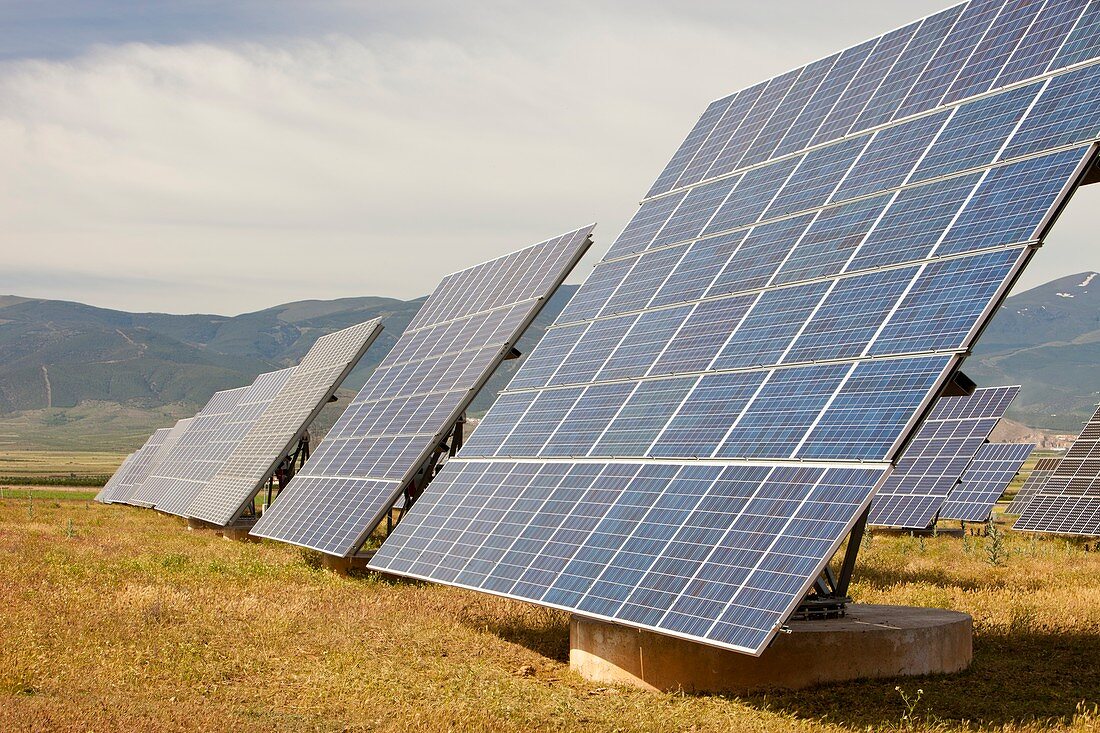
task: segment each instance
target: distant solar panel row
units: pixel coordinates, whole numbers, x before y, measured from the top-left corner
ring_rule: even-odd
[[[925,529],[935,521],[948,496],[955,488],[967,467],[976,456],[1019,391],[1018,386],[977,389],[971,396],[941,397],[897,463],[896,468],[874,499],[868,521],[870,525],[910,529]]]
[[[340,556],[353,554],[389,510],[535,316],[590,245],[591,227],[586,227],[451,275],[444,279],[308,461],[255,526],[252,534],[301,545]]]
[[[1020,3],[975,0],[727,98],[708,109],[622,233],[499,399],[456,460],[452,460],[371,561],[373,569],[452,583],[759,654],[782,625],[868,504],[907,438],[1027,261],[1087,165],[1099,127],[1100,67],[1064,68],[1092,55],[1093,34],[1079,29],[1085,9],[1040,3],[1028,22]],[[663,522],[649,520],[650,510],[674,500],[688,468],[744,470],[744,492],[769,504],[750,503],[749,526],[687,573],[666,572],[644,620],[622,604],[580,603],[633,586],[646,558],[625,549],[635,539],[662,543]],[[538,583],[506,585],[476,573],[458,578],[479,551],[492,559],[501,547],[522,546],[537,523],[505,522],[510,506],[540,505],[542,481],[496,480],[496,471],[540,476],[552,466],[599,476],[561,504],[563,551],[513,554],[514,574],[566,575],[573,584],[554,595]],[[676,603],[683,597],[699,599],[697,622],[680,625]],[[436,562],[419,560],[437,534],[455,546]],[[466,490],[462,478],[484,469],[483,475]]]
[[[1046,481],[1060,462],[1060,458],[1040,458],[1017,493],[1012,502],[1006,510],[1006,514],[1020,516],[1030,501]]]
[[[1014,526],[1018,530],[1092,536],[1100,536],[1100,407],[1086,424],[1078,438],[1062,458],[1047,480],[1029,501]]]
[[[192,426],[177,444],[175,448],[146,480],[133,497],[134,502],[171,514],[182,515],[192,499],[210,477],[224,458],[226,445],[223,430],[239,405],[250,395],[254,398],[244,404],[255,404],[257,391],[266,392],[267,386],[287,376],[289,369],[258,376],[252,386],[216,392],[204,407],[193,419]]]
[[[1033,444],[992,443],[982,446],[962,476],[959,485],[952,490],[940,513],[942,519],[974,522],[984,522],[988,520],[997,501],[1020,470],[1034,448]]]
[[[107,500],[123,480],[128,472],[128,464],[133,460],[137,453],[136,451],[128,455],[100,490],[95,497],[95,501],[102,503],[112,503]]]
[[[239,516],[297,442],[382,330],[380,319],[374,319],[320,337],[297,366],[293,369],[254,419],[242,423],[244,431],[215,472],[195,496],[186,509],[186,515],[221,526],[227,525]]]
[[[108,503],[133,504],[133,494],[176,444],[179,437],[185,434],[192,421],[188,418],[179,421],[174,427],[157,429],[139,450],[119,470],[120,476],[118,481],[111,486],[110,492],[105,492],[102,501]]]

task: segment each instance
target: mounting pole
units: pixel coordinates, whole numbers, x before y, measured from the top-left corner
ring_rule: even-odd
[[[834,594],[840,597],[847,597],[851,579],[854,569],[859,548],[862,542],[869,515],[870,506],[868,506],[854,526],[850,534],[839,576],[834,587]]]
[[[869,505],[851,530],[839,574],[834,574],[828,563],[815,582],[812,591],[803,600],[791,618],[811,620],[843,617],[846,612],[846,606],[853,600],[847,595],[869,514]]]

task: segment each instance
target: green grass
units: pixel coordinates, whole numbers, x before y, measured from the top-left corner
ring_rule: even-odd
[[[0,487],[0,500],[45,501],[88,501],[94,499],[98,492],[94,491],[38,489],[13,489]]]

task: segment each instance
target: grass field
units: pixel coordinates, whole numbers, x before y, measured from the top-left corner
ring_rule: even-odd
[[[571,730],[628,731],[1100,730],[1094,704],[1100,701],[1100,553],[1085,543],[1005,534],[1002,558],[990,565],[988,537],[914,537],[872,533],[866,538],[852,594],[860,601],[946,607],[967,611],[975,617],[975,661],[964,675],[861,682],[803,691],[736,698],[647,693],[590,684],[568,670],[566,615],[456,589],[366,577],[341,579],[318,569],[317,557],[285,545],[229,543],[208,532],[186,532],[179,520],[124,506],[105,506],[58,492],[0,499],[0,731],[61,730],[231,730],[238,731]],[[913,717],[907,720],[897,685],[911,695],[924,690]]]
[[[46,487],[100,486],[120,465],[126,454],[115,452],[98,452],[76,451],[72,452],[15,450],[0,450],[0,489],[15,487],[39,488]]]

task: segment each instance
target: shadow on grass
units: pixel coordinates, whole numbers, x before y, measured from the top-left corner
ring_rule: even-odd
[[[902,718],[906,711],[898,687],[912,698],[918,689],[924,692],[914,714],[918,726],[932,726],[939,721],[964,727],[999,726],[1051,719],[1072,720],[1080,702],[1100,703],[1100,634],[1050,634],[1025,632],[1011,635],[997,634],[975,638],[974,661],[969,669],[959,674],[891,678],[827,685],[806,690],[757,693],[738,697],[743,703],[773,712],[783,712],[811,721],[825,720],[857,731],[904,726]],[[569,658],[569,621],[565,613],[533,607],[534,611],[491,617],[479,612],[463,614],[462,622],[566,664]]]
[[[989,727],[1055,718],[1071,721],[1081,700],[1093,704],[1100,700],[1100,635],[1026,633],[975,638],[975,656],[971,668],[960,674],[885,679],[824,686],[808,690],[751,695],[741,698],[745,703],[774,711],[780,710],[811,721],[825,719],[855,730],[899,725],[905,710],[897,686],[912,697],[919,688],[924,692],[915,714],[920,723],[969,721],[975,729],[980,721]]]
[[[564,612],[514,601],[502,601],[506,606],[502,614],[500,608],[488,608],[475,604],[466,606],[459,615],[459,621],[469,627],[492,634],[505,641],[525,647],[544,657],[563,663],[569,663],[569,615]]]
[[[965,591],[973,591],[985,589],[1034,589],[1042,586],[1042,578],[1027,579],[1016,576],[999,578],[989,577],[959,578],[957,573],[937,568],[889,568],[866,566],[857,571],[856,581],[861,586],[865,586],[877,590],[886,590],[901,584],[927,584],[942,588],[955,588]]]

